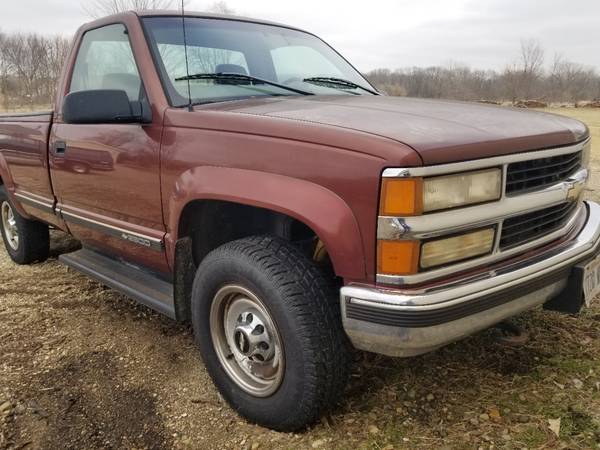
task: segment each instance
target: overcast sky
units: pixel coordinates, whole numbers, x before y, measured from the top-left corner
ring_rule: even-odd
[[[346,0],[308,0],[296,1],[274,0],[228,0],[228,5],[242,15],[279,21],[311,31],[325,39],[363,71],[381,67],[429,66],[459,63],[479,68],[501,68],[518,57],[520,38],[537,38],[546,49],[546,60],[550,63],[555,52],[563,54],[567,59],[600,69],[600,0],[373,0],[365,2]],[[0,31],[36,31],[42,33],[72,34],[81,23],[90,20],[81,5],[83,0],[2,0],[0,16]],[[212,4],[212,0],[188,0],[189,10],[201,10]]]

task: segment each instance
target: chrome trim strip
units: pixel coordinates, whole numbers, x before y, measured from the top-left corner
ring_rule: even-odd
[[[468,279],[459,280],[428,290],[388,290],[350,286],[340,289],[343,301],[347,298],[354,302],[384,309],[412,311],[427,311],[443,308],[495,293],[543,276],[559,269],[573,264],[598,250],[600,243],[600,206],[592,202],[585,202],[588,212],[586,223],[575,238],[536,256],[510,264],[499,269],[494,269],[478,276],[478,280]]]
[[[388,168],[383,171],[382,177],[386,178],[411,177],[417,177],[446,174],[461,172],[485,168],[491,168],[515,162],[539,159],[541,158],[573,153],[583,150],[592,139],[588,138],[589,139],[573,145],[555,148],[500,156],[439,165],[405,168]]]
[[[378,216],[377,237],[378,240],[395,240],[406,239],[414,234],[411,230],[410,226],[406,224],[406,220],[400,217],[382,216]]]
[[[67,222],[69,222],[102,232],[108,235],[157,251],[162,252],[164,247],[163,240],[141,234],[103,223],[68,212],[67,212],[62,209],[57,209],[57,214]]]
[[[54,213],[54,206],[53,202],[47,199],[39,200],[35,198],[30,197],[30,195],[33,196],[34,194],[27,193],[27,194],[21,192],[17,192],[13,195],[23,203],[41,210],[48,213]]]

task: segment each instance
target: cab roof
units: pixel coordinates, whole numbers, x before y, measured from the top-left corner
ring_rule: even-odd
[[[185,11],[185,18],[202,18],[226,20],[246,22],[282,27],[302,31],[306,31],[299,28],[281,23],[271,21],[234,15],[213,13],[192,11]],[[130,11],[130,13],[134,13],[140,17],[182,17],[181,11],[169,10],[144,10],[140,11]]]

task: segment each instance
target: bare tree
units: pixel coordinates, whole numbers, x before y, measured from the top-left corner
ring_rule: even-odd
[[[92,17],[97,18],[122,12],[132,10],[140,11],[141,10],[157,10],[178,8],[181,4],[180,0],[86,0],[82,6],[84,11]]]
[[[57,83],[62,73],[64,64],[67,58],[70,48],[70,40],[62,36],[54,36],[56,37],[47,38],[45,64],[45,78],[46,82],[45,91],[45,97],[53,101],[56,91]]]
[[[17,34],[6,35],[0,39],[0,88],[5,109],[9,109],[9,104],[13,102],[20,106],[49,105],[54,94],[57,81],[60,75],[69,47],[69,41],[62,37],[46,37],[35,34]]]
[[[9,76],[8,64],[4,55],[5,55],[6,35],[0,31],[0,95],[2,102],[4,110],[9,109],[9,97],[8,74]]]
[[[541,94],[540,87],[540,82],[544,74],[544,51],[540,43],[533,39],[526,40],[522,38],[520,46],[520,56],[518,61],[507,66],[502,74],[501,81],[504,87],[506,96],[510,99],[513,104],[517,101],[536,98]]]
[[[535,97],[535,88],[536,82],[540,79],[543,74],[544,55],[545,53],[539,42],[533,39],[521,40],[521,49],[522,93],[523,98],[527,99]]]
[[[557,54],[554,59],[547,82],[547,87],[549,92],[552,97],[562,102],[568,101],[572,101],[576,103],[582,100],[590,100],[595,98],[597,94],[596,89],[597,78],[593,69],[585,67],[579,64],[568,61],[561,55]]]

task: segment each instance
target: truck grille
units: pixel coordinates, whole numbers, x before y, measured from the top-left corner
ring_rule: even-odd
[[[537,239],[558,229],[564,226],[573,213],[577,206],[577,202],[569,202],[507,219],[503,223],[500,241],[500,248],[502,250]]]
[[[506,194],[514,194],[533,189],[537,189],[563,181],[575,172],[581,167],[581,162],[582,152],[573,153],[538,159],[512,163],[507,166]]]

